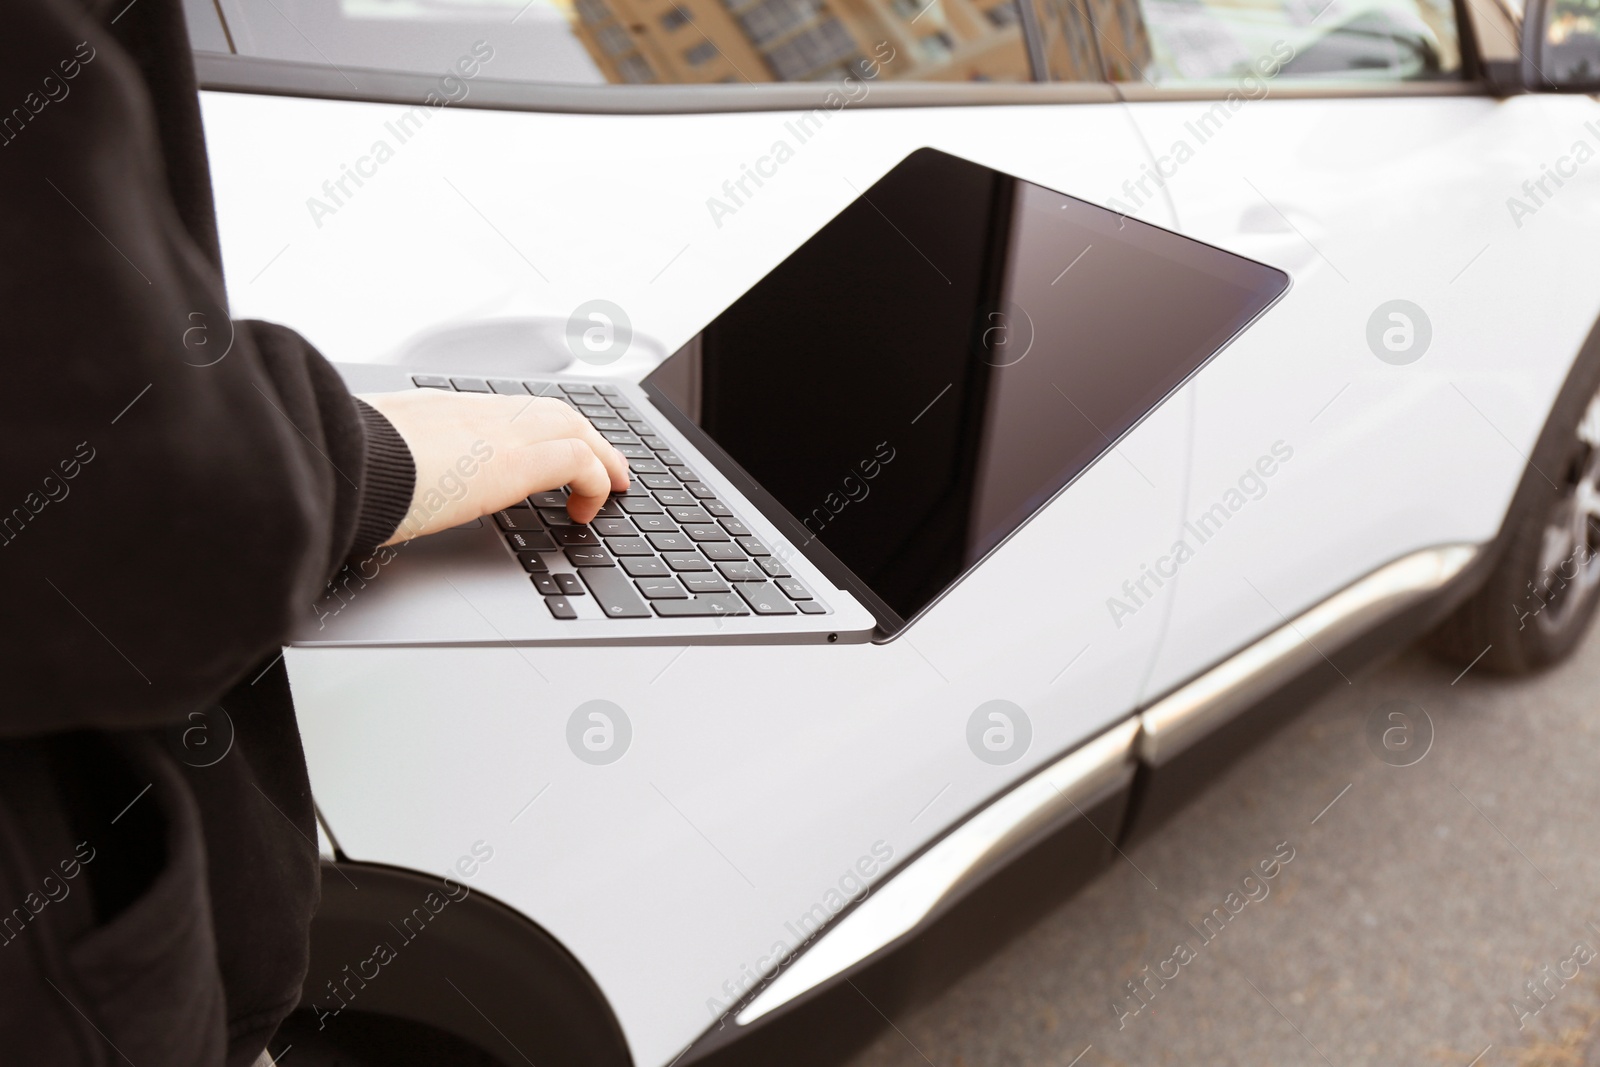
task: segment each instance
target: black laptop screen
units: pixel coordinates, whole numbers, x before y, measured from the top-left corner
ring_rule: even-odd
[[[908,157],[841,212],[648,377],[644,387],[679,421],[695,425],[764,490],[799,547],[818,541],[899,621],[911,619],[1099,457],[1288,287],[1282,272],[958,158],[924,148]]]

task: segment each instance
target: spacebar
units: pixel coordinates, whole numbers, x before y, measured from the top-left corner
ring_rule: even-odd
[[[652,600],[652,605],[661,616],[668,617],[745,615],[750,613],[748,608],[740,598],[732,594],[703,594],[692,599]]]
[[[637,618],[650,617],[651,613],[634,590],[630,581],[620,570],[614,567],[581,567],[578,572],[606,616],[613,618]]]

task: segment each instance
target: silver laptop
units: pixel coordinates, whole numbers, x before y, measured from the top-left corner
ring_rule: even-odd
[[[334,581],[294,636],[298,646],[886,641],[900,634],[1283,295],[1290,281],[1281,271],[941,152],[923,148],[907,157],[639,383],[573,375],[487,379],[429,367],[342,366],[355,391],[425,388],[557,398],[583,414],[629,460],[632,484],[587,525],[570,521],[562,489],[535,495],[506,511],[354,561]]]

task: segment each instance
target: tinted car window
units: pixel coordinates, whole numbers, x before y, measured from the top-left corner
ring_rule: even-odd
[[[1458,78],[1462,75],[1459,41],[1451,0],[1038,0],[1052,76],[1076,78],[1095,47],[1111,79],[1118,81],[1146,81],[1164,86],[1248,81],[1253,85],[1280,78],[1392,81]]]
[[[1028,81],[1032,76],[1014,0],[219,0],[233,50],[243,55],[344,67],[438,74],[456,69],[463,76],[564,84],[749,84],[853,78],[912,81]]]

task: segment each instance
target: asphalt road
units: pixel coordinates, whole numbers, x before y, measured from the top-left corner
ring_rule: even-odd
[[[1510,680],[1445,666],[1416,650],[1318,703],[1221,775],[1207,792],[1113,867],[932,1002],[896,1018],[850,1067],[1087,1067],[1176,1065],[1578,1067],[1600,1066],[1600,666],[1599,629],[1568,664],[1533,679]],[[1389,750],[1369,740],[1369,717],[1384,722],[1396,699],[1425,709],[1435,735],[1426,751],[1397,733]],[[1267,879],[1244,880],[1286,842],[1294,855]],[[1128,992],[1129,980],[1143,981],[1143,997]],[[1536,999],[1523,983],[1543,983]]]

